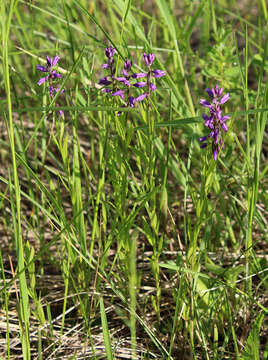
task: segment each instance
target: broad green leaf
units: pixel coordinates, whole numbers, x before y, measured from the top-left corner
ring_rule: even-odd
[[[259,352],[259,348],[260,344],[259,337],[261,326],[264,318],[264,314],[262,313],[263,314],[259,314],[251,330],[246,342],[242,355],[242,360],[258,360],[260,359]]]

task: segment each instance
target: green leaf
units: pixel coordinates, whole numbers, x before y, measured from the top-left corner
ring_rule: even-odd
[[[134,30],[136,35],[148,46],[149,46],[148,40],[147,39],[144,33],[144,31],[139,25],[136,19],[131,13],[130,9],[128,7],[126,11],[125,10],[126,3],[122,0],[114,0],[114,4],[116,5],[116,10],[120,15],[121,16],[125,18],[127,17],[127,20]],[[127,6],[129,7],[129,3]]]
[[[113,359],[112,350],[108,325],[105,309],[103,299],[101,296],[100,301],[100,305],[101,319],[103,335],[107,358],[108,360],[112,360]]]
[[[224,77],[230,79],[235,78],[239,75],[239,71],[238,67],[233,67],[229,68],[228,67],[225,71],[224,69]]]
[[[177,265],[173,262],[170,262],[166,263],[159,263],[159,266],[163,268],[166,268],[170,270],[182,272],[188,273],[192,275],[198,275],[198,277],[202,277],[206,279],[211,279],[209,276],[200,272],[189,269],[185,269],[182,265],[180,266]]]
[[[170,10],[168,7],[168,2],[164,0],[156,0],[157,4],[162,16],[163,16],[164,19],[169,31],[174,42],[177,39],[175,27],[174,25],[173,18],[171,15]]]
[[[242,360],[258,360],[260,359],[259,354],[259,335],[262,323],[264,318],[264,314],[260,314],[257,318],[249,335],[244,348],[242,355]]]

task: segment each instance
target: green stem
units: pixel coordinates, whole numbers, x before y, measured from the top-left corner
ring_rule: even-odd
[[[16,161],[16,156],[12,110],[12,105],[10,84],[9,63],[8,43],[9,39],[9,34],[12,16],[18,1],[11,0],[7,21],[5,21],[6,17],[5,1],[3,2],[1,7],[2,21],[2,38],[3,64],[5,84],[5,88],[7,96],[8,112],[8,128],[12,162],[13,174],[13,180],[15,192],[15,209],[16,215],[13,217],[14,233],[18,263],[20,294],[20,307],[21,312],[20,321],[20,332],[22,345],[23,359],[30,359],[29,322],[30,313],[28,291],[24,266],[24,254],[22,234],[21,223],[20,187]]]

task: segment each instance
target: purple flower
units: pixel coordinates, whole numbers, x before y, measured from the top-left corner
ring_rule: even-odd
[[[51,99],[53,97],[53,93],[54,89],[53,86],[49,86],[49,91]]]
[[[138,82],[133,85],[134,86],[136,87],[139,88],[143,87],[147,85],[147,82]]]
[[[161,70],[157,69],[158,70],[153,70],[152,73],[155,78],[159,78],[165,75],[165,72]]]
[[[123,107],[129,107],[133,108],[135,106],[135,102],[143,101],[146,97],[150,98],[152,92],[156,90],[156,85],[151,81],[153,76],[155,78],[160,78],[165,75],[164,71],[157,69],[150,69],[155,59],[155,54],[148,54],[144,53],[143,55],[146,67],[147,67],[147,72],[131,73],[133,63],[130,59],[126,58],[121,72],[121,76],[116,76],[116,71],[113,57],[116,52],[112,45],[105,49],[105,54],[108,59],[107,63],[103,64],[102,67],[103,69],[108,70],[109,74],[106,76],[100,79],[99,84],[104,86],[103,92],[109,93],[113,96],[119,96],[124,102]],[[142,94],[139,95],[136,99],[132,95],[132,91],[133,87],[140,88],[145,88]],[[133,84],[132,79],[139,79],[143,77],[145,81],[138,81]],[[120,115],[121,111],[117,113]]]
[[[165,75],[164,71],[158,69],[152,70],[151,67],[155,59],[155,55],[153,53],[151,54],[146,54],[144,51],[143,55],[146,67],[149,69],[146,73],[136,73],[132,75],[132,78],[136,79],[141,78],[146,78],[146,82],[144,81],[133,84],[133,86],[139,88],[147,86],[147,91],[142,94],[136,98],[136,101],[141,101],[145,99],[146,97],[150,98],[151,94],[151,92],[156,90],[157,88],[155,84],[150,81],[151,77],[158,78],[160,78]]]
[[[111,46],[105,49],[105,53],[108,59],[111,59],[114,55],[116,51],[114,47],[111,45],[109,45]]]
[[[126,71],[130,71],[132,66],[132,61],[131,61],[127,58],[124,64],[124,70]]]
[[[124,100],[124,91],[123,90],[119,90],[117,91],[113,93],[112,92],[112,96],[120,96],[122,100],[123,98]]]
[[[230,96],[229,97],[229,93],[228,93],[221,98],[219,103],[222,104],[223,104],[228,101]]]
[[[139,78],[143,78],[147,76],[147,73],[136,73],[132,75],[132,78],[136,79]]]
[[[42,71],[40,72],[48,73],[48,75],[44,77],[40,78],[40,79],[37,84],[40,86],[42,84],[47,81],[50,81],[62,77],[62,75],[57,73],[56,70],[51,69],[56,66],[58,62],[59,58],[59,56],[57,56],[53,59],[52,57],[46,56],[47,63],[46,67],[45,67],[41,65],[37,65],[37,70]],[[51,94],[51,91],[50,92]]]
[[[124,84],[125,86],[130,87],[131,85],[130,81],[129,80],[131,76],[129,75],[128,71],[130,71],[132,66],[132,61],[131,61],[127,58],[124,64],[124,69],[121,71],[124,76],[122,77],[117,77],[116,80]]]
[[[52,86],[49,86],[50,97],[52,98],[53,97],[53,93],[55,93],[59,92],[60,88],[56,88]],[[63,111],[62,110],[58,110],[59,114],[62,118],[63,115]],[[63,88],[60,93],[61,94],[63,94],[65,90]],[[59,105],[56,103],[55,105],[58,107]]]
[[[101,79],[100,78],[99,84],[102,85],[106,86],[111,84],[113,82],[107,79],[109,78],[107,76],[105,77]]]
[[[111,45],[105,49],[105,54],[108,59],[108,62],[104,64],[102,64],[102,68],[107,70],[109,71],[109,75],[102,78],[99,82],[100,85],[108,86],[112,84],[114,84],[115,79],[114,74],[115,74],[114,61],[113,57],[116,52],[115,48]],[[106,91],[102,90],[105,92],[109,92],[111,91]]]
[[[51,68],[56,66],[58,62],[59,58],[59,56],[56,56],[54,59],[49,57],[50,56],[46,56],[47,63],[46,67],[39,65],[37,65],[37,69],[43,72],[50,72]]]
[[[149,84],[151,90],[154,91],[156,90],[156,85],[152,83]]]
[[[200,104],[206,108],[208,108],[210,113],[209,116],[205,114],[201,114],[204,120],[204,125],[210,129],[210,132],[208,136],[204,136],[199,139],[201,143],[201,149],[207,146],[206,142],[208,139],[212,139],[212,147],[213,159],[217,161],[217,156],[221,149],[224,149],[224,146],[222,138],[222,130],[227,133],[228,127],[225,122],[230,118],[228,115],[222,116],[221,105],[228,101],[230,97],[229,93],[222,96],[223,90],[216,85],[215,88],[210,89],[206,89],[206,91],[212,100],[211,103],[204,99],[200,99]]]
[[[133,96],[129,96],[128,99],[128,103],[125,104],[121,107],[125,108],[129,106],[129,107],[134,108],[135,104],[135,98]],[[117,116],[120,116],[122,113],[122,111],[118,111],[117,114]],[[114,95],[113,93],[112,95]]]
[[[136,98],[136,102],[138,102],[144,100],[148,95],[148,93],[144,93],[142,94]]]
[[[208,101],[204,99],[200,99],[200,104],[205,107],[211,108],[212,106]]]
[[[133,96],[129,96],[128,100],[129,104],[129,106],[133,108],[135,104],[135,98]]]
[[[57,73],[55,69],[53,69],[57,64],[59,60],[59,56],[58,55],[54,58],[47,56],[46,55],[46,59],[47,63],[45,67],[41,65],[37,65],[37,70],[48,74],[44,77],[40,78],[40,79],[37,83],[39,86],[47,81],[49,82],[49,86],[48,88],[50,97],[52,98],[54,94],[58,92],[60,88],[57,88],[53,86],[55,80],[61,78],[62,76],[61,74]],[[64,111],[60,110],[59,111],[60,116],[63,116],[63,112]],[[64,90],[63,88],[60,93],[61,95],[64,91]],[[54,105],[58,106],[60,105],[56,104]]]
[[[126,77],[117,77],[117,81],[121,82],[122,83],[126,86],[130,86],[131,85],[129,81]]]
[[[144,51],[143,55],[145,63],[148,68],[150,68],[155,58],[155,56],[152,52],[152,54],[146,54]]]
[[[132,61],[131,61],[127,58],[124,64],[124,69],[121,71],[124,76],[129,78],[130,76],[128,72],[129,71],[131,70],[132,66]]]
[[[110,96],[119,96],[123,101],[126,95],[127,99],[121,107],[134,107],[135,103],[135,98],[130,95],[131,82],[130,81],[131,76],[130,72],[132,67],[132,61],[127,58],[124,63],[124,67],[121,72],[123,76],[116,77],[115,74],[116,70],[114,66],[114,61],[113,57],[116,52],[112,45],[105,49],[106,58],[108,58],[108,63],[101,66],[110,72],[110,74],[100,79],[99,84],[104,86],[103,92],[112,94]],[[118,117],[123,111],[121,111],[117,112]]]
[[[37,83],[39,86],[43,83],[49,79],[49,76],[45,76],[47,77],[40,78],[40,79]]]
[[[102,67],[106,69],[109,69],[110,67],[112,74],[113,72],[113,67],[114,61],[113,57],[116,52],[115,48],[111,45],[109,46],[111,47],[106,48],[105,51],[106,57],[108,58],[108,62],[107,64],[103,64]]]

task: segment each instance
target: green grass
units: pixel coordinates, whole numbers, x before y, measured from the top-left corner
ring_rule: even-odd
[[[0,261],[1,275],[0,298],[1,326],[0,359],[49,359],[268,359],[268,345],[266,337],[268,276],[267,253],[267,178],[268,46],[267,4],[263,0],[243,1],[127,1],[117,0],[104,2],[80,0],[44,1],[3,0],[0,5],[1,19],[0,117],[1,121],[0,154]],[[150,106],[146,99],[131,108],[123,108],[120,98],[103,93],[98,81],[108,73],[100,66],[107,62],[104,49],[112,44],[116,48],[115,65],[118,77],[126,57],[133,59],[134,72],[146,71],[142,52],[154,53],[156,57],[152,68],[164,70],[167,75],[155,81],[158,90],[152,93]],[[205,90],[217,84],[230,94],[230,100],[222,106],[223,112],[230,115],[229,130],[224,136],[225,147],[214,162],[210,146],[201,150],[198,139],[206,133],[199,99],[207,98]],[[47,56],[61,56],[56,70],[63,75],[57,82],[57,87],[66,90],[62,96],[59,90],[51,100],[46,84],[36,85],[42,74],[35,65],[45,65]],[[59,108],[65,112],[62,118],[58,113]],[[141,94],[141,89],[135,89],[135,95]]]

